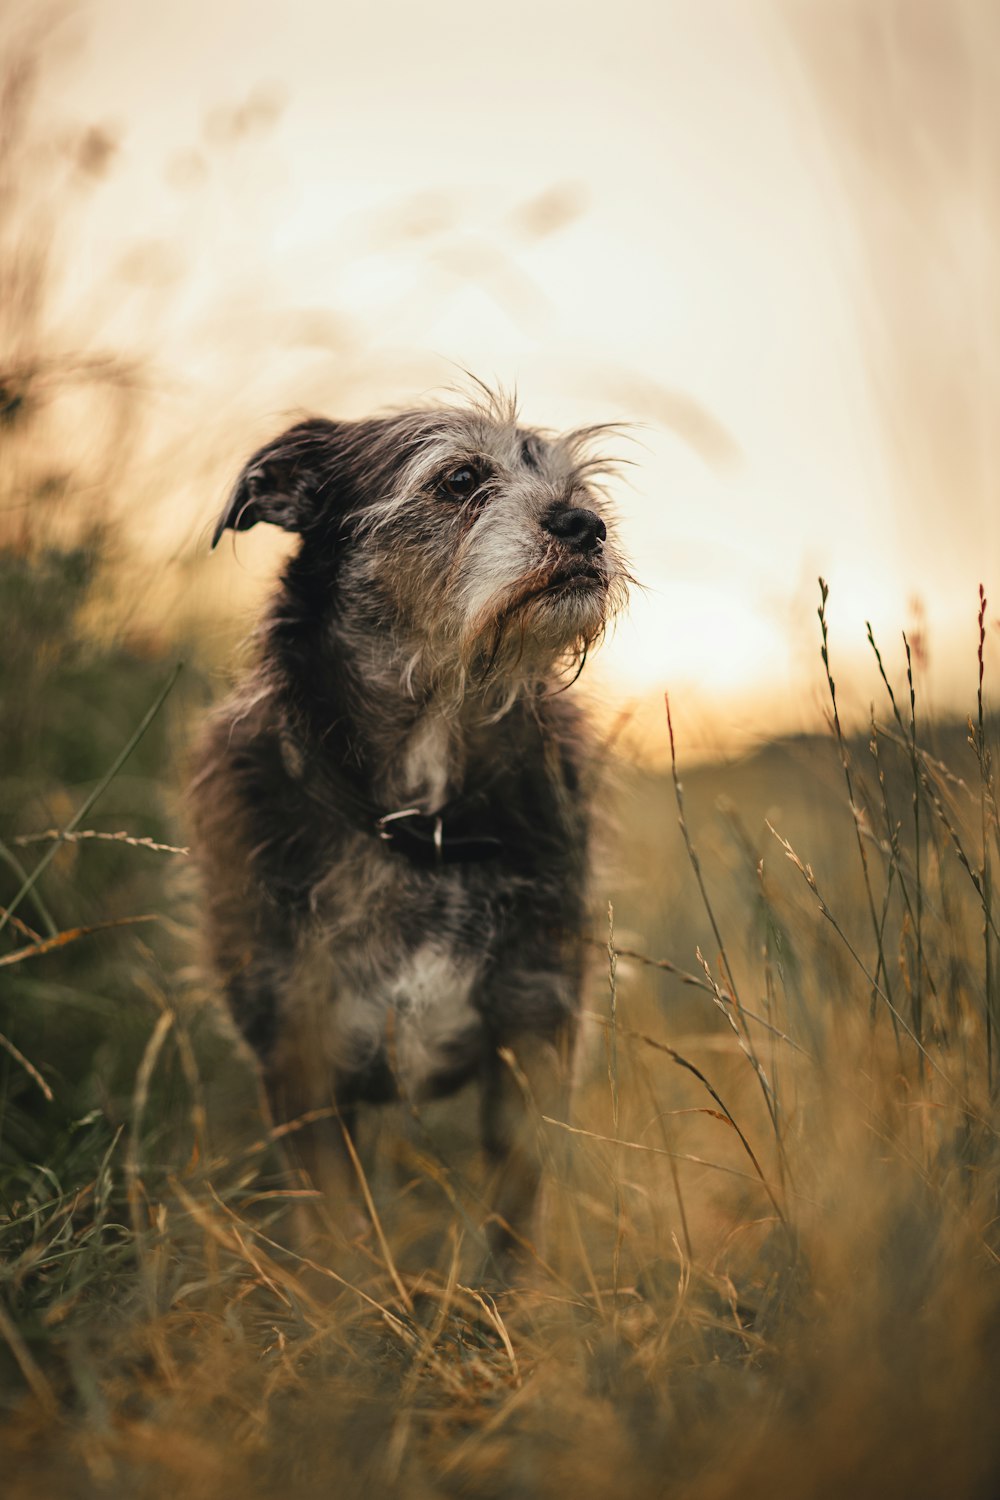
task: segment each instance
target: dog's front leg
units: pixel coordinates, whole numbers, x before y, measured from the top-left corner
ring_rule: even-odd
[[[274,1064],[265,1071],[265,1086],[280,1142],[305,1195],[297,1201],[293,1232],[299,1250],[305,1254],[324,1253],[333,1243],[353,1240],[368,1225],[358,1205],[358,1178],[353,1147],[356,1110],[338,1095],[331,1068],[324,1064],[315,1045],[310,1050],[298,1036],[293,1046],[289,1037]]]
[[[482,1145],[492,1171],[489,1189],[490,1214],[485,1228],[494,1268],[503,1271],[530,1258],[535,1251],[536,1209],[545,1151],[545,1116],[562,1118],[568,1098],[573,1039],[569,1024],[547,1037],[523,1033],[505,1042],[491,1043],[484,1063],[481,1098]]]

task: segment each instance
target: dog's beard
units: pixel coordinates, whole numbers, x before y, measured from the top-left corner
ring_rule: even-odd
[[[467,622],[462,656],[470,676],[488,686],[543,675],[560,663],[579,663],[604,634],[616,593],[602,569],[587,564],[571,567],[540,569],[495,592]]]

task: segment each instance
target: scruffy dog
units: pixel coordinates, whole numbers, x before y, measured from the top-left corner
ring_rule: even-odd
[[[305,420],[259,450],[242,473],[213,537],[268,521],[301,536],[260,633],[256,667],[209,728],[194,789],[197,849],[204,880],[211,950],[237,1024],[258,1055],[276,1120],[318,1112],[340,1151],[316,1135],[302,1154],[327,1202],[349,1189],[342,1142],[358,1103],[437,1097],[478,1079],[484,1150],[494,1165],[490,1238],[498,1252],[524,1244],[539,1177],[536,1107],[550,1108],[570,1054],[580,991],[589,821],[586,739],[578,711],[561,693],[624,598],[628,575],[615,544],[592,429],[556,436],[520,426],[512,402],[485,393],[473,404],[431,407],[360,421]]]

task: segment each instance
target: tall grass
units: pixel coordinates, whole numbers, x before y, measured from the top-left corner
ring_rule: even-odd
[[[469,1098],[421,1110],[390,1109],[366,1118],[356,1170],[369,1213],[334,1257],[306,1261],[294,1250],[293,1212],[304,1187],[284,1161],[259,1102],[255,1077],[198,965],[197,902],[181,802],[185,745],[208,698],[213,665],[177,625],[108,624],[99,604],[133,560],[104,523],[130,482],[120,441],[137,387],[78,362],[78,379],[110,405],[106,452],[81,483],[46,437],[54,397],[21,343],[0,367],[0,457],[0,726],[0,1480],[4,1496],[299,1496],[357,1494],[524,1496],[993,1496],[1000,1481],[1000,1334],[997,923],[992,877],[1000,846],[991,716],[988,599],[970,600],[969,724],[936,723],[921,705],[908,644],[895,681],[887,647],[870,637],[885,696],[863,734],[842,720],[826,586],[821,584],[816,677],[829,696],[831,735],[773,743],[740,763],[686,771],[680,742],[668,776],[623,763],[613,779],[609,846],[598,863],[578,1084],[567,1116],[536,1118],[547,1189],[532,1266],[517,1286],[482,1283],[482,1187]],[[42,285],[23,268],[6,281],[26,289],[22,329]]]
[[[970,610],[970,724],[924,722],[910,677],[902,691],[882,664],[887,708],[860,738],[840,722],[824,585],[818,643],[831,701],[831,739],[776,743],[743,763],[682,773],[683,745],[670,778],[621,766],[616,795],[617,854],[599,867],[580,1076],[569,1116],[537,1120],[549,1180],[535,1263],[522,1285],[481,1285],[483,1206],[469,1102],[371,1116],[357,1166],[372,1213],[335,1260],[304,1262],[292,1248],[291,1213],[303,1185],[289,1174],[259,1111],[253,1072],[199,975],[175,747],[200,705],[170,682],[171,650],[88,637],[80,625],[96,573],[93,538],[72,549],[7,550],[0,561],[8,627],[2,659],[4,851],[0,1013],[0,1438],[7,1494],[286,1494],[369,1493],[791,1495],[993,1493],[1000,1469],[995,1413],[1000,1323],[994,1039],[997,929],[990,880],[998,833],[986,656],[988,601]],[[596,914],[609,897],[615,910],[610,932]]]

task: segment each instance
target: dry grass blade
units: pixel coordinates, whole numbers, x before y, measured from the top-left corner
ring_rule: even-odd
[[[419,1348],[419,1338],[404,1322],[383,1303],[333,1269],[293,1250],[270,1237],[257,1226],[249,1224],[213,1194],[221,1211],[256,1241],[267,1245],[284,1258],[289,1258],[301,1266],[343,1288],[380,1315],[390,1329],[410,1348]],[[177,1181],[171,1183],[186,1207],[196,1202]],[[273,1261],[272,1276],[281,1277],[289,1284],[289,1273],[282,1271],[277,1261]],[[226,1235],[223,1227],[215,1224],[212,1231],[217,1237]],[[297,1296],[308,1296],[298,1281],[294,1281]],[[208,1228],[208,1221],[202,1220],[204,1226]]]
[[[777,1103],[772,1086],[762,1066],[756,1056],[747,1044],[744,1034],[736,1024],[732,1013],[726,1005],[721,992],[713,982],[710,968],[699,947],[695,952],[708,980],[712,985],[714,998],[718,1008],[732,1030],[742,1053],[747,1059],[757,1076],[766,1098],[772,1102],[773,1118],[777,1116]]]
[[[748,1139],[718,1092],[701,1069],[668,1044],[641,1032],[626,1029],[622,1034],[632,1039],[640,1041],[645,1045],[670,1057],[676,1065],[689,1072],[699,1081],[719,1107],[719,1117],[735,1131],[760,1180],[765,1187],[779,1217],[785,1223],[785,1217],[777,1203],[764,1173]],[[737,1031],[737,1040],[742,1049],[742,1039]]]
[[[516,1354],[509,1333],[496,1305],[495,1299],[484,1290],[465,1286],[459,1283],[458,1288],[469,1296],[483,1311],[502,1342],[510,1366],[512,1379],[516,1388],[520,1388],[523,1382]]]
[[[794,866],[798,869],[817,898],[819,912],[828,920],[870,986],[872,993],[886,1005],[898,1025],[914,1044],[921,1056],[955,1094],[973,1117],[982,1120],[982,1116],[955,1082],[934,1059],[869,971],[855,948],[821,894],[810,866],[802,862],[790,844],[768,822],[767,826]]]
[[[444,1478],[458,1470],[477,1450],[481,1450],[506,1423],[530,1401],[533,1389],[529,1382],[512,1392],[509,1399],[470,1436],[442,1460],[439,1471],[440,1476]]]
[[[22,888],[29,887],[32,878],[11,850],[0,839],[0,857],[14,873]],[[14,915],[13,907],[0,906],[0,930],[9,923],[24,935],[36,941],[38,937],[29,926]],[[42,924],[50,935],[54,935],[58,930],[58,926],[37,890],[31,890],[32,898]]]
[[[113,762],[64,829],[63,833],[73,833],[120,771],[164,704],[179,677],[183,663],[178,663],[148,710]],[[61,841],[54,843],[27,877],[0,918],[1,931],[25,897],[31,892],[59,849]]]
[[[913,999],[914,1028],[919,1036],[922,1032],[922,990],[926,967],[923,948],[923,894],[920,800],[921,789],[915,708],[915,694],[911,648],[907,636],[903,633],[910,701],[910,723],[908,733],[899,709],[894,691],[888,677],[870,622],[866,622],[868,640],[875,657],[879,673],[888,695],[893,715],[908,753],[911,768],[914,833],[914,899],[912,906],[905,882],[901,882],[904,899],[913,916],[916,934],[917,957],[916,962],[916,983]],[[885,781],[879,768],[880,787],[884,798],[886,794]],[[899,855],[898,837],[893,836],[892,843],[898,861]],[[875,732],[874,710],[872,714],[873,736]],[[877,760],[877,741],[872,740],[876,747],[874,751]],[[886,823],[890,822],[886,803]]]
[[[140,1212],[141,1178],[141,1129],[151,1081],[160,1053],[173,1024],[173,1018],[169,1011],[163,1011],[158,1018],[145,1047],[134,1085],[132,1108],[132,1127],[126,1154],[125,1169],[129,1208],[133,1234],[143,1268],[147,1297],[152,1312],[155,1307],[155,1287],[146,1252],[146,1235]]]
[[[605,1033],[608,1044],[608,1072],[611,1100],[612,1126],[616,1139],[620,1132],[620,1105],[617,1012],[618,1006],[617,979],[617,958],[614,941],[614,913],[612,904],[608,902],[608,940],[607,944],[609,983],[609,1025]],[[619,1171],[616,1162],[613,1177],[613,1208],[615,1224],[615,1236],[612,1266],[612,1283],[616,1316],[619,1296],[621,1250],[625,1231],[623,1198]]]
[[[48,1102],[53,1102],[54,1096],[49,1086],[39,1071],[21,1051],[4,1034],[0,1032],[0,1045],[24,1070],[33,1080],[41,1090]]]
[[[745,1043],[744,1051],[753,1064],[754,1072],[761,1087],[775,1137],[781,1150],[781,1133],[777,1110],[777,1102],[756,1056],[756,1052],[725,945],[703,877],[700,862],[688,829],[684,807],[682,784],[679,777],[669,695],[665,693],[664,699],[667,718],[671,760],[671,771],[680,830],[688,857],[695,875],[703,906],[708,916],[721,962],[728,981],[733,1010]],[[715,983],[699,952],[698,958],[703,964],[713,998],[728,1016],[722,990]]]
[[[144,914],[104,921],[59,932],[52,936],[4,955],[0,956],[0,968],[8,967],[29,959],[63,948],[80,939],[100,932],[162,920],[158,914]]]
[[[997,925],[991,903],[988,899],[983,877],[975,868],[964,846],[955,821],[949,814],[942,797],[927,772],[923,770],[921,774],[924,786],[932,805],[948,835],[960,864],[968,876],[980,900],[986,927],[1000,940],[1000,929]]]
[[[201,1229],[222,1248],[229,1251],[250,1266],[262,1285],[266,1286],[279,1301],[288,1306],[293,1305],[284,1288],[293,1279],[274,1261],[258,1253],[252,1245],[253,1231],[248,1225],[241,1234],[243,1225],[210,1187],[210,1192],[215,1203],[233,1222],[228,1226],[220,1224],[207,1205],[203,1204],[174,1176],[169,1184],[184,1209]],[[295,1298],[315,1312],[318,1306],[308,1295],[298,1282],[294,1282]]]
[[[990,850],[990,829],[997,830],[998,811],[993,776],[991,753],[986,738],[983,688],[987,598],[981,582],[979,588],[978,637],[977,725],[974,729],[970,722],[970,739],[977,758],[980,780],[980,825],[982,849],[981,892],[984,911],[984,970],[988,1084],[992,1092],[996,1085],[994,1052],[997,1024],[993,952],[993,880]]]
[[[613,1123],[616,1131],[619,1123],[620,1102],[619,1096],[617,1032],[617,953],[614,942],[614,913],[612,904],[608,902],[608,937],[607,944],[609,988],[610,1024],[607,1032],[610,1043],[608,1069]]]
[[[126,844],[131,847],[146,849],[151,851],[187,856],[191,848],[156,842],[151,837],[130,835],[125,831],[108,832],[97,830],[78,830],[70,832],[57,829],[49,829],[37,833],[20,835],[13,840],[16,845],[22,847],[41,842],[58,841],[64,843],[78,843],[84,841],[100,841]]]
[[[543,1114],[540,1118],[548,1125],[576,1136],[638,1152],[646,1153],[702,1166],[763,1186],[769,1197],[773,1196],[766,1181],[758,1169],[756,1175],[689,1153],[673,1152],[664,1148],[610,1136],[581,1127],[577,1127]]]
[[[840,757],[855,833],[868,909],[877,949],[877,962],[871,1000],[871,1012],[874,1019],[875,988],[881,975],[887,993],[890,1012],[894,1017],[897,1013],[891,997],[891,984],[882,941],[882,930],[876,908],[863,834],[859,800],[855,789],[850,757],[840,718],[835,682],[830,665],[828,627],[826,612],[829,590],[826,581],[820,576],[819,581],[821,602],[817,612],[821,630],[821,655],[831,704],[832,726]]]
[[[709,920],[719,953],[728,981],[734,1005],[738,1014],[743,1010],[726,949],[704,881],[700,861],[689,832],[685,812],[682,783],[679,776],[669,694],[664,693],[664,702],[667,719],[671,761],[671,771],[678,816],[678,823],[688,858],[695,875],[702,902]]]
[[[349,1130],[342,1117],[338,1116],[343,1140],[375,1231],[388,1273],[407,1313],[413,1316],[413,1303],[399,1273],[368,1183],[367,1177]]]
[[[26,1343],[2,1302],[0,1302],[0,1336],[7,1344],[26,1382],[45,1414],[52,1420],[57,1416],[58,1405],[52,1386],[32,1355]]]
[[[669,960],[652,958],[634,949],[623,947],[616,944],[614,950],[616,957],[631,960],[643,966],[667,973],[677,978],[683,985],[698,989],[714,996],[719,995],[726,1006],[736,1006],[732,996],[712,980],[708,980],[686,970]],[[742,1015],[794,1049],[803,1051],[800,1045],[790,1036],[758,1013],[741,1004],[740,1009]],[[607,940],[584,938],[586,945],[607,952]]]
[[[912,798],[914,829],[915,906],[916,910],[916,942],[917,952],[915,985],[912,1000],[912,1011],[915,1033],[919,1039],[923,1033],[923,973],[924,969],[922,851],[920,809],[920,783],[917,748],[916,703],[911,646],[904,631],[903,636],[906,658],[910,705],[910,759],[913,789]]]
[[[44,940],[38,932],[17,916],[9,916],[9,921],[14,930],[34,945]],[[0,915],[4,914],[5,908],[0,907]]]

